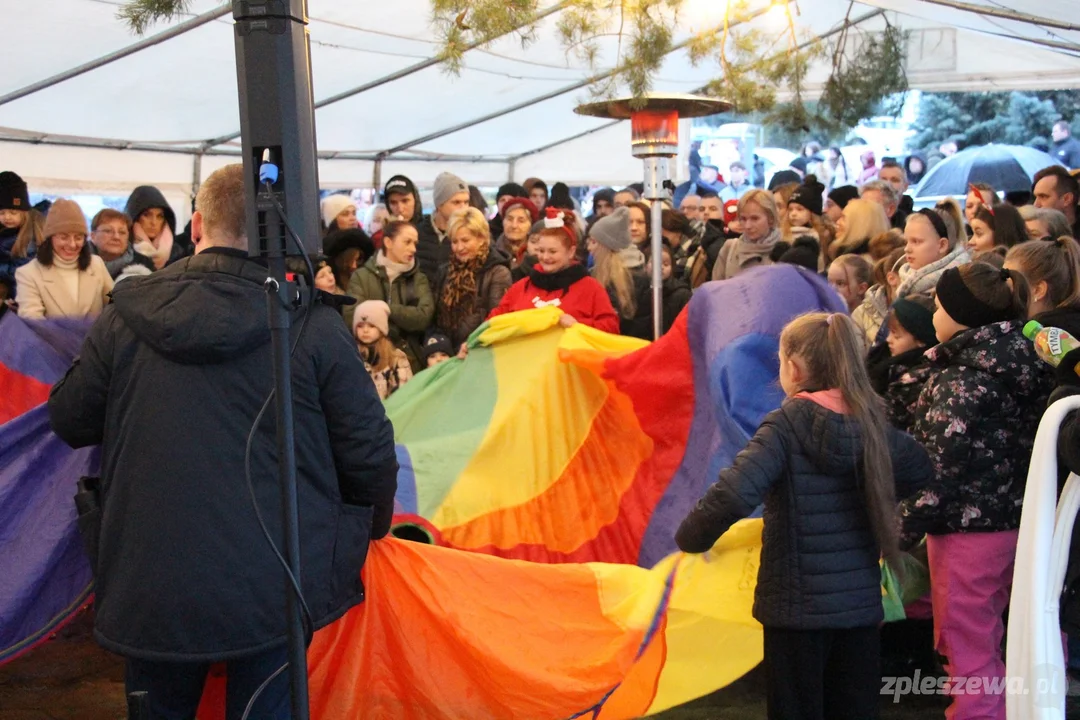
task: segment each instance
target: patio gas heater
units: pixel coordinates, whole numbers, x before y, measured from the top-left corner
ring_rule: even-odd
[[[678,123],[681,118],[699,117],[726,112],[732,108],[731,104],[720,100],[687,94],[648,94],[641,98],[623,98],[580,105],[575,110],[576,114],[613,119],[631,119],[631,153],[644,160],[644,197],[651,202],[651,237],[653,325],[654,339],[658,339],[662,333],[662,212],[661,201],[664,196],[663,183],[670,178],[669,159],[678,155]]]

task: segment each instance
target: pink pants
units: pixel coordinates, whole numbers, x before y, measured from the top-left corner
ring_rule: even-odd
[[[1004,678],[1005,670],[1001,649],[1004,630],[1002,614],[1009,601],[1018,530],[1000,532],[930,535],[927,540],[934,622],[935,650],[945,657],[945,672],[952,677]],[[955,694],[945,716],[949,720],[1005,720],[1005,694],[965,694]]]

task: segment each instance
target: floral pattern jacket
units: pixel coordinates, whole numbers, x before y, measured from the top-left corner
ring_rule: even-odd
[[[912,434],[927,450],[935,469],[935,481],[901,503],[904,542],[911,545],[924,534],[1003,531],[1018,528],[1029,462],[1038,425],[1054,382],[1051,368],[1039,360],[1032,345],[1021,333],[1023,321],[1009,321],[966,330],[925,353],[932,372],[916,404]]]

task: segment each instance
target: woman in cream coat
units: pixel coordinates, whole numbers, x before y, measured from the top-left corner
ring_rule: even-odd
[[[113,281],[102,259],[93,254],[87,242],[88,230],[85,217],[77,204],[71,200],[59,199],[52,205],[45,221],[43,234],[45,239],[34,260],[18,269],[16,273],[18,316],[28,319],[93,316],[101,312],[113,287]]]

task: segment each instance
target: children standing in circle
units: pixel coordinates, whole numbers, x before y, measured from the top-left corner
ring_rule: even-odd
[[[361,303],[357,306],[353,316],[353,334],[356,339],[361,356],[381,399],[385,400],[394,392],[411,379],[413,374],[409,360],[404,351],[397,348],[389,338],[389,329],[390,307],[386,302],[379,300],[370,300]]]
[[[753,614],[764,627],[764,659],[769,717],[828,720],[877,718],[881,684],[878,627],[883,619],[879,557],[894,565],[898,557],[895,484],[902,489],[928,481],[932,471],[926,453],[910,437],[890,428],[864,368],[861,332],[847,315],[816,313],[798,317],[783,330],[780,340],[780,382],[788,397],[780,408],[767,415],[752,440],[683,521],[676,534],[677,545],[686,552],[706,553],[726,530],[764,501],[764,533]]]
[[[1009,599],[1023,495],[1036,430],[1054,381],[1050,367],[1039,361],[1032,344],[1021,334],[1028,303],[1028,286],[1020,272],[997,269],[981,262],[944,270],[936,286],[936,310],[933,321],[939,345],[926,353],[932,372],[914,410],[913,436],[928,450],[934,469],[934,480],[902,503],[904,545],[913,544],[926,534],[931,579],[936,651],[944,657],[947,676],[1003,678],[1005,669],[1000,652],[1004,631],[1001,615]],[[1005,718],[1004,694],[955,694],[948,717]]]

